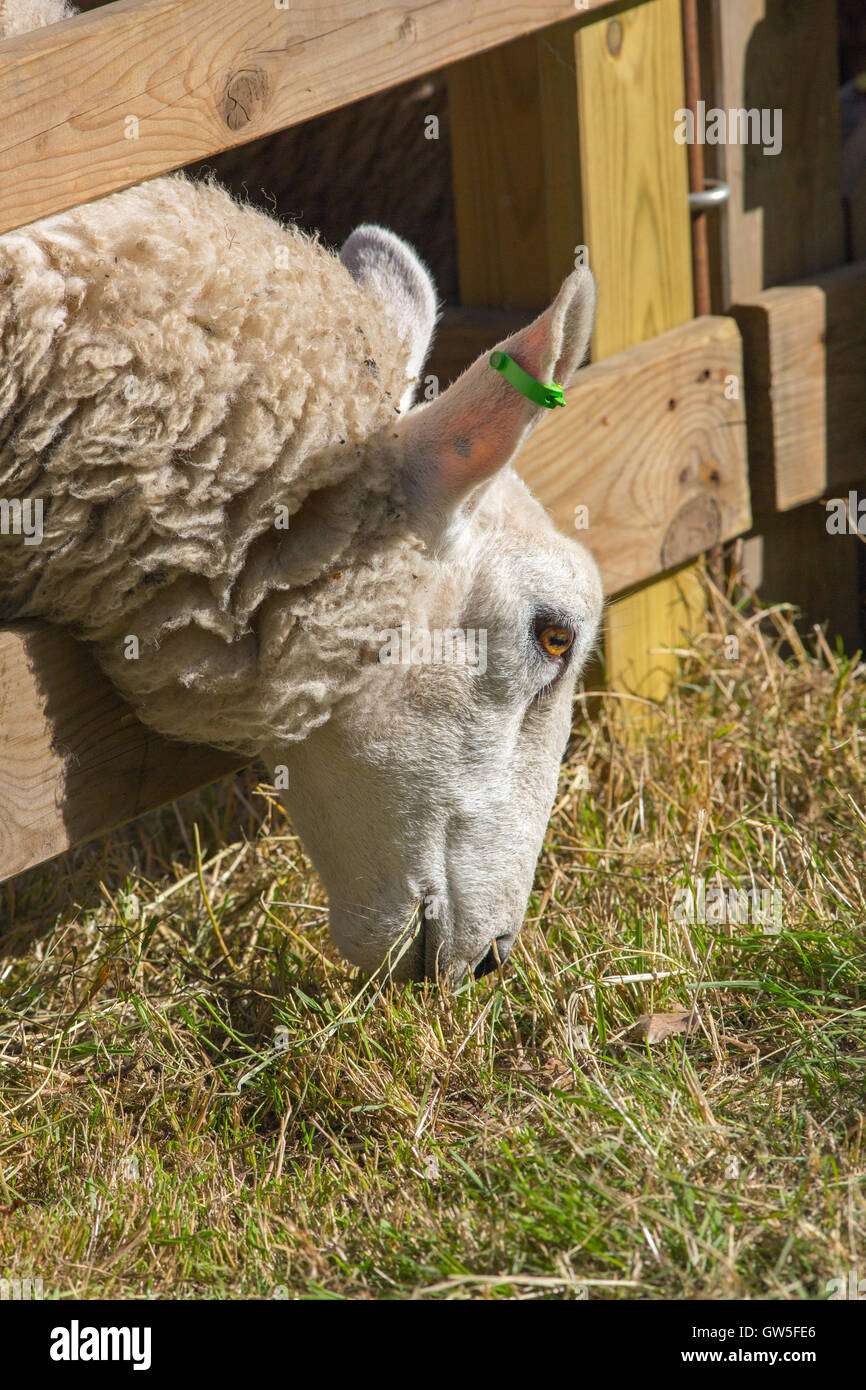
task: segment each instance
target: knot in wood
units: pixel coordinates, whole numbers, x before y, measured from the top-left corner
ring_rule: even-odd
[[[694,497],[682,505],[675,514],[667,529],[661,546],[660,569],[665,570],[684,562],[716,544],[721,536],[721,511],[715,498],[703,494]]]
[[[268,77],[265,71],[257,67],[238,69],[228,77],[220,104],[220,112],[229,130],[236,131],[255,121],[263,111],[267,102],[269,87]]]

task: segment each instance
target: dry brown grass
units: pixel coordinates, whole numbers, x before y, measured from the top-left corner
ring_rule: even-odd
[[[828,1280],[863,1266],[864,1192],[864,738],[861,727],[866,671],[818,641],[807,654],[783,612],[761,617],[713,593],[711,629],[684,648],[681,680],[641,742],[623,736],[608,695],[589,721],[581,704],[525,927],[507,970],[449,996],[428,987],[378,993],[340,962],[329,944],[322,891],[279,808],[249,772],[6,885],[0,956],[0,1277],[42,1277],[46,1297],[612,1297],[822,1297]],[[676,921],[676,889],[711,881],[781,892],[783,930],[769,934],[762,923]],[[625,1041],[636,1017],[662,1010],[689,1010],[695,1029],[650,1047]]]

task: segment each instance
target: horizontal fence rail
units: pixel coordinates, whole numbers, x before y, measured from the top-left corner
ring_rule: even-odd
[[[140,723],[97,667],[87,649],[63,631],[41,624],[21,623],[0,630],[0,881],[240,767],[244,761],[204,746],[169,742]]]
[[[91,13],[0,43],[0,233],[276,131],[575,15],[575,5],[561,0],[530,0],[505,4],[495,0],[293,0],[284,8],[270,0],[121,0]],[[600,8],[606,0],[581,0],[580,12]]]
[[[858,261],[798,282],[766,290],[731,307],[742,334],[749,368],[746,384],[752,495],[756,511],[787,510],[866,475],[866,261]]]

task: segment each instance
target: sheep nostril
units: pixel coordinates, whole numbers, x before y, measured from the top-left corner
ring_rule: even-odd
[[[512,938],[508,936],[503,936],[496,939],[482,959],[474,968],[474,978],[479,979],[496,969],[498,965],[504,964],[508,957],[512,943]]]

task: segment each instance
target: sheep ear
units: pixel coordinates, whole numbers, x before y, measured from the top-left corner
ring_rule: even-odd
[[[458,504],[512,461],[537,422],[549,411],[529,400],[490,366],[490,353],[484,353],[436,400],[413,411],[397,428],[404,440],[404,487],[414,520],[426,535],[436,535]],[[520,367],[545,385],[554,381],[566,388],[588,351],[595,303],[595,283],[588,268],[579,268],[566,279],[552,305],[533,322],[495,347],[511,356]]]
[[[429,348],[437,316],[436,291],[430,272],[409,245],[387,229],[371,224],[364,224],[354,230],[340,249],[340,258],[355,280],[373,291],[389,313],[407,350],[406,375],[409,383],[400,403],[401,412],[408,410],[412,403],[420,371]]]

